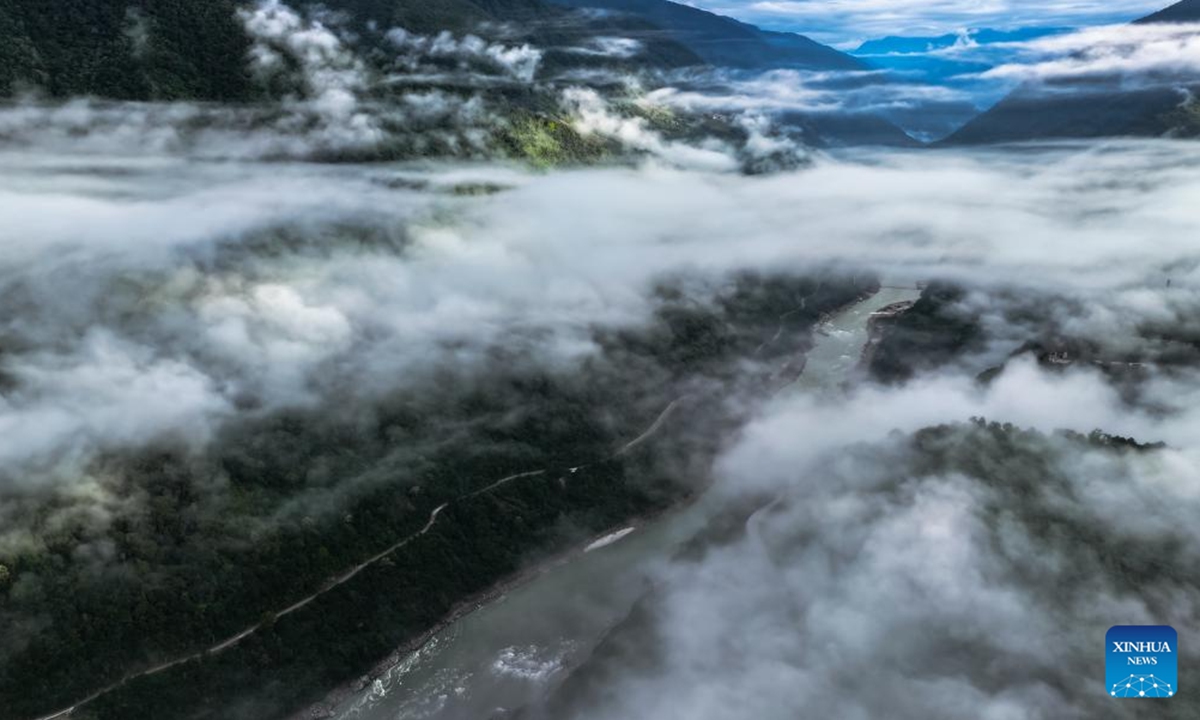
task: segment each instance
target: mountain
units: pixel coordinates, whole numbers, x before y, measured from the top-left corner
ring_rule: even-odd
[[[585,56],[562,52],[561,48],[576,46],[596,37],[613,36],[638,36],[643,38],[641,50],[636,57],[636,66],[662,68],[689,66],[704,63],[697,55],[663,34],[661,29],[638,17],[581,17],[545,0],[358,0],[332,0],[323,4],[348,16],[352,25],[362,29],[371,24],[384,28],[399,27],[412,32],[428,35],[449,31],[458,34],[486,34],[487,27],[504,28],[499,34],[509,43],[522,41],[547,50],[547,64],[553,68],[590,63]]]
[[[666,31],[669,37],[693,51],[706,62],[714,66],[756,70],[786,68],[797,68],[827,70],[866,70],[870,67],[856,58],[797,34],[767,31],[734,19],[666,0],[551,0],[559,5],[577,8],[587,8],[639,17]]]
[[[966,145],[1050,139],[1128,136],[1155,137],[1170,133],[1193,134],[1200,126],[1197,113],[1183,101],[1194,88],[1184,82],[1137,89],[1122,87],[1119,79],[1073,82],[1051,82],[1045,87],[1023,86],[1006,97],[992,108],[969,122],[943,142],[952,145]],[[1135,22],[1139,24],[1200,21],[1200,0],[1184,1]]]
[[[0,0],[0,95],[10,95],[25,88],[36,88],[53,97],[84,95],[130,100],[169,100],[244,101],[256,94],[244,63],[251,46],[235,12],[251,3],[237,0],[40,0]],[[866,67],[858,60],[799,35],[763,31],[736,21],[669,2],[614,0],[546,2],[538,0],[327,0],[322,6],[343,16],[362,38],[370,38],[369,28],[401,28],[420,34],[483,32],[487,27],[503,27],[506,40],[547,48],[546,67],[594,66],[603,60],[561,50],[601,37],[635,38],[640,42],[636,59],[605,58],[604,62],[624,70],[708,65],[748,69],[789,67],[860,70]],[[614,12],[582,14],[572,10],[582,7],[597,7]]]
[[[70,706],[74,717],[95,720],[283,720],[368,671],[383,659],[511,580],[520,570],[685,500],[753,403],[767,402],[784,380],[783,373],[808,351],[824,317],[879,288],[871,276],[833,274],[760,276],[748,273],[725,277],[716,298],[686,282],[659,285],[647,321],[589,327],[597,359],[568,369],[534,360],[514,363],[502,353],[465,369],[448,362],[435,381],[395,382],[388,390],[351,399],[335,392],[310,408],[248,409],[202,450],[169,441],[107,452],[100,461],[131,508],[110,527],[76,515],[48,528],[38,521],[57,506],[36,493],[21,496],[10,481],[4,491],[22,500],[38,538],[0,548],[0,718],[30,720]],[[358,252],[371,225],[346,229],[335,252]],[[103,561],[63,560],[98,544],[113,548]],[[298,229],[304,243],[329,241],[326,227]],[[174,313],[177,309],[133,301],[147,313]]]
[[[212,0],[206,3],[181,0],[0,0],[0,97],[33,87],[53,97],[85,95],[124,100],[171,100],[242,101],[254,98],[257,92],[245,66],[251,43],[237,17],[237,10],[253,4],[243,0]],[[511,42],[525,42],[545,48],[568,47],[595,36],[637,34],[647,37],[636,61],[640,67],[680,67],[704,63],[698,56],[668,38],[654,37],[662,31],[638,18],[575,18],[566,9],[534,0],[328,0],[321,5],[339,14],[367,47],[371,44],[369,28],[400,28],[429,36],[442,32],[486,34],[481,28],[506,26],[522,28],[517,34],[504,30]],[[550,51],[545,59],[549,67],[596,64],[596,59]]]
[[[892,82],[941,87],[946,91],[945,97],[927,96],[915,92],[911,101],[888,110],[886,116],[917,137],[930,142],[940,140],[955,132],[1003,97],[1004,89],[980,80],[980,75],[1005,62],[1014,54],[1013,44],[1067,32],[1066,28],[1032,27],[1012,30],[978,29],[933,36],[890,36],[868,40],[852,51],[853,55],[883,71]]]
[[[1038,27],[1004,31],[989,29],[969,30],[965,32],[935,36],[891,36],[868,40],[850,53],[875,67],[902,73],[932,84],[961,84],[963,77],[984,72],[1003,62],[1007,54],[995,46],[1006,43],[1019,43],[1068,32],[1067,28]],[[953,53],[945,52],[953,48]]]
[[[851,53],[856,56],[874,55],[917,55],[950,48],[960,43],[966,44],[987,45],[1010,42],[1022,42],[1065,32],[1067,28],[1032,27],[1006,31],[985,28],[935,36],[890,36],[865,41]]]
[[[1129,91],[1104,88],[1098,91],[1074,90],[1055,95],[1020,90],[1007,97],[991,109],[968,123],[943,142],[952,145],[967,145],[1034,140],[1131,136],[1150,137],[1162,135],[1175,127],[1171,119],[1180,109],[1181,95],[1175,89],[1159,88]]]
[[[405,92],[404,71],[396,66],[397,48],[389,41],[388,29],[398,28],[431,42],[445,32],[464,39],[470,32],[498,45],[480,50],[482,61],[526,44],[539,49],[538,79],[621,89],[615,78],[679,68],[718,68],[747,73],[779,69],[862,71],[869,68],[861,61],[800,35],[764,31],[735,20],[663,0],[399,0],[328,0],[310,11],[328,15],[327,23],[341,26],[355,55],[389,85],[376,89],[380,95]],[[55,99],[79,96],[136,101],[262,102],[311,91],[293,81],[255,78],[249,68],[252,43],[237,13],[255,5],[248,0],[43,0],[0,0],[0,98],[32,90]],[[890,121],[864,112],[791,114],[786,122],[815,146],[867,144],[907,145],[915,142]],[[502,97],[500,102],[513,116],[549,113],[557,100],[553,81],[534,85],[474,89]],[[438,61],[447,76],[464,67],[446,54]],[[448,80],[447,90],[461,93],[463,88]],[[430,75],[418,75],[426,90]]]
[[[243,101],[255,98],[257,91],[245,65],[251,45],[236,12],[253,4],[243,0],[0,0],[0,97],[33,87],[53,97],[85,95],[124,100],[174,100]],[[365,46],[378,34],[367,30],[400,27],[415,33],[435,35],[443,31],[482,34],[481,28],[506,26],[522,28],[510,42],[527,42],[541,48],[567,47],[598,35],[638,34],[647,37],[637,60],[641,67],[677,67],[703,63],[700,57],[668,38],[654,37],[662,32],[639,18],[577,18],[565,9],[534,0],[327,0],[322,6],[341,15]],[[550,67],[596,64],[596,58],[546,53]]]
[[[1152,23],[1187,22],[1195,22],[1200,21],[1200,0],[1183,0],[1178,3],[1134,22],[1140,24]]]
[[[752,73],[774,70],[802,70],[841,73],[864,73],[874,68],[861,60],[799,34],[767,31],[731,18],[667,0],[551,0],[559,5],[611,18],[638,18],[656,28],[648,36],[632,35],[633,39],[644,40],[665,37],[688,49],[710,66]],[[850,111],[788,112],[780,117],[785,124],[802,132],[810,144],[820,146],[878,145],[909,146],[920,144],[892,121],[872,112]],[[865,75],[839,81],[847,92],[879,80]]]

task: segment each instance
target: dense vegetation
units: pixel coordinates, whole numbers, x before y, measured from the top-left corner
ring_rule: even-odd
[[[1193,99],[1175,108],[1163,116],[1162,121],[1167,130],[1172,136],[1182,138],[1191,138],[1200,137],[1200,104]]]
[[[247,70],[250,42],[235,11],[251,3],[234,0],[193,1],[189,0],[0,0],[0,96],[33,89],[57,98],[84,95],[123,100],[180,100],[243,101],[262,96],[264,89],[256,87]],[[563,9],[532,0],[331,0],[321,5],[342,14],[341,19],[358,34],[365,55],[388,53],[379,33],[367,29],[401,27],[420,34],[481,32],[486,23],[508,23],[522,33],[508,39],[554,49],[578,45],[597,34],[635,32],[651,36],[635,64],[644,67],[674,67],[702,62],[683,46],[667,39],[655,39],[648,23],[632,18],[578,19]],[[628,71],[630,61],[597,59],[551,51],[546,61],[551,68],[602,63]]]
[[[0,0],[0,96],[33,87],[56,97],[88,95],[117,99],[204,100],[243,101],[255,95],[245,67],[249,43],[234,10],[252,4],[246,0],[45,0]],[[802,36],[762,31],[749,25],[683,5],[658,0],[633,2],[608,0],[444,0],[328,0],[320,5],[339,14],[368,50],[387,52],[377,38],[377,30],[398,27],[420,34],[488,32],[488,28],[505,27],[504,37],[511,42],[528,42],[547,50],[548,69],[596,66],[618,71],[706,64],[743,68],[812,67],[823,69],[863,69],[858,60]],[[604,36],[634,37],[642,44],[636,58],[590,56],[568,50]],[[609,9],[618,13],[581,15],[564,6]]]
[[[899,383],[923,373],[952,368],[975,375],[980,382],[991,383],[1014,361],[1031,360],[1048,372],[1061,372],[1073,367],[1085,367],[1102,373],[1125,402],[1143,406],[1161,406],[1146,381],[1156,372],[1188,372],[1200,362],[1200,335],[1187,324],[1170,319],[1142,323],[1135,330],[1137,343],[1112,343],[1103,335],[1084,335],[1073,319],[1086,316],[1090,309],[1076,299],[1033,290],[996,287],[974,289],[975,296],[969,300],[966,288],[942,282],[931,283],[914,306],[896,317],[881,320],[875,329],[877,345],[870,356],[869,373],[880,382]],[[985,315],[1003,319],[1003,323],[986,322]],[[1002,337],[997,332],[998,326],[1004,327]]]
[[[401,27],[411,31],[430,35],[445,31],[456,33],[486,33],[488,25],[502,24],[506,27],[505,38],[508,42],[520,40],[548,50],[547,65],[551,71],[569,67],[603,66],[613,70],[628,71],[640,68],[669,68],[703,64],[701,57],[684,45],[664,36],[661,27],[635,17],[575,15],[555,4],[541,0],[447,0],[436,2],[424,2],[420,0],[336,0],[325,5],[346,13],[354,26],[361,28],[372,22],[382,27]],[[594,36],[620,36],[635,35],[643,38],[643,49],[635,59],[589,57],[563,51],[568,48],[584,45]]]
[[[261,621],[264,628],[227,652],[129,683],[81,710],[81,718],[204,717],[264,720],[313,700],[325,689],[355,676],[445,615],[453,605],[540,557],[641,513],[652,512],[693,491],[712,454],[739,420],[724,401],[732,394],[762,398],[776,386],[778,367],[808,347],[811,327],[825,311],[845,304],[873,286],[872,278],[742,277],[721,288],[698,293],[674,282],[659,288],[657,318],[647,327],[596,328],[601,353],[573,372],[543,368],[517,351],[498,348],[486,375],[441,372],[366,407],[303,409],[230,424],[200,456],[166,445],[97,458],[90,471],[123,500],[121,514],[105,526],[68,511],[67,499],[16,494],[5,501],[26,504],[35,538],[27,549],[0,557],[6,572],[0,580],[0,695],[6,717],[25,718],[63,707],[122,677],[214,644]],[[319,589],[327,580],[424,527],[433,508],[452,502],[430,532],[311,605],[276,621],[272,614]],[[613,452],[647,428],[672,399],[686,404],[651,442],[618,457]],[[534,470],[546,471],[474,497],[466,496],[504,477]]]
[[[520,158],[539,168],[596,162],[621,151],[611,142],[598,136],[581,136],[565,118],[556,118],[551,115],[516,114],[501,134],[500,148],[511,157]]]
[[[234,0],[41,0],[0,0],[0,95],[37,88],[53,96],[95,95],[119,99],[150,99],[245,100],[253,94],[245,62],[250,44],[236,16]]]
[[[920,298],[909,310],[885,323],[881,329],[882,338],[873,355],[869,369],[873,377],[881,381],[892,383],[905,381],[921,371],[930,370],[947,364],[978,347],[983,338],[978,319],[961,306],[966,293],[961,287],[944,283],[932,283],[924,289]]]

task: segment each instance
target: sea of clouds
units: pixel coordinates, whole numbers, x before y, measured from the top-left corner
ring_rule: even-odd
[[[30,498],[53,497],[96,509],[97,523],[120,512],[123,501],[88,470],[94,457],[166,440],[202,450],[233,420],[295,407],[344,409],[425,380],[436,367],[487,374],[492,349],[517,347],[544,365],[576,369],[596,353],[594,328],[642,326],[652,319],[654,286],[664,277],[721,278],[745,270],[802,274],[817,266],[870,270],[899,283],[946,279],[968,288],[966,303],[991,329],[987,349],[894,389],[867,385],[836,401],[785,394],[734,439],[718,465],[718,493],[779,498],[753,519],[745,538],[660,571],[648,633],[661,662],[654,674],[615,673],[610,692],[580,708],[580,718],[791,718],[803,713],[859,719],[1133,717],[1101,695],[1098,667],[1106,625],[1154,621],[1196,631],[1194,574],[1200,546],[1192,519],[1200,508],[1200,457],[1195,370],[1149,368],[1139,404],[1132,404],[1093,366],[1051,372],[1029,361],[1014,362],[987,388],[974,379],[1032,336],[996,296],[1048,299],[1037,309],[1047,320],[1116,353],[1140,346],[1149,325],[1195,334],[1200,300],[1195,240],[1200,229],[1200,147],[1169,141],[1108,141],[972,151],[860,151],[816,156],[810,167],[761,177],[742,176],[724,146],[670,142],[638,120],[614,114],[594,91],[578,88],[562,96],[580,130],[617,138],[646,156],[630,166],[544,172],[493,164],[323,165],[287,160],[313,148],[375,143],[382,129],[363,69],[327,25],[267,2],[244,18],[259,43],[254,66],[269,74],[283,51],[299,62],[307,88],[263,134],[258,120],[179,140],[194,113],[226,112],[190,106],[71,104],[10,107],[0,113],[0,218],[0,549],[34,541],[22,525]],[[1166,450],[1127,459],[1063,446],[1056,468],[1065,480],[1028,496],[968,474],[896,474],[910,458],[900,433],[974,416],[1041,429],[1103,430],[1169,444]],[[537,51],[462,38],[392,35],[404,53],[454,53],[520,80],[536,70]],[[1142,56],[1096,36],[1091,57],[1061,38],[1042,41],[1057,74],[1089,62],[1139,64]],[[1153,581],[1134,583],[1086,542],[1088,528],[1103,528],[1134,556],[1155,558]],[[457,99],[426,117],[433,128],[489,114]],[[683,91],[661,91],[656,101],[710,108]],[[1191,46],[1165,31],[1138,32],[1139,41]],[[1188,718],[1196,706],[1182,696],[1161,716]],[[1046,530],[1030,518],[1066,513]],[[751,94],[740,105],[761,111]]]

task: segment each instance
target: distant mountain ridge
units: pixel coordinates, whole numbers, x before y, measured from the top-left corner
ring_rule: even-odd
[[[919,54],[952,47],[957,44],[968,40],[981,45],[1005,42],[1020,42],[1069,31],[1069,28],[1046,27],[1036,27],[1005,31],[986,28],[968,30],[961,33],[950,33],[937,36],[889,36],[865,41],[852,51],[853,55]]]
[[[642,19],[659,30],[649,37],[658,37],[665,31],[666,38],[688,49],[710,66],[753,72],[780,69],[789,69],[837,73],[865,73],[874,69],[864,61],[798,34],[764,30],[728,17],[667,0],[550,0],[558,5],[584,11],[599,11],[611,17],[633,17]],[[861,145],[912,146],[920,144],[891,121],[877,115],[859,112],[788,112],[782,117],[789,126],[801,128],[813,144],[834,146]]]
[[[1017,51],[1001,47],[1068,32],[1070,28],[1052,27],[1029,27],[1010,30],[981,28],[930,36],[889,36],[867,40],[850,53],[888,74],[896,81],[946,89],[949,99],[938,100],[920,99],[911,109],[894,110],[891,118],[922,139],[935,142],[951,134],[979,115],[983,109],[1001,99],[1004,89],[977,79]]]
[[[797,68],[828,70],[868,70],[869,66],[852,56],[798,34],[767,31],[731,18],[667,0],[549,0],[559,5],[576,8],[590,8],[638,16],[667,31],[671,39],[687,47],[711,65],[744,69]]]
[[[1115,83],[1061,84],[1051,92],[1027,87],[1016,90],[989,110],[975,118],[943,142],[949,145],[968,145],[1037,140],[1126,136],[1153,137],[1173,132],[1191,134],[1198,128],[1187,126],[1200,124],[1200,117],[1185,104],[1186,97],[1200,82],[1200,77],[1194,86],[1160,86],[1131,90],[1118,87]],[[1134,24],[1200,22],[1200,0],[1185,0],[1137,21]]]
[[[1195,22],[1200,21],[1200,0],[1184,0],[1153,14],[1135,21],[1134,24]]]

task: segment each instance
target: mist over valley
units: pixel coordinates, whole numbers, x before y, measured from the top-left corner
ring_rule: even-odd
[[[847,52],[803,35],[659,0],[226,2],[0,0],[0,652],[0,720],[248,719],[629,720],[633,718],[1057,719],[1196,716],[1200,481],[1199,146],[1194,143],[1199,8],[1190,0],[1132,25],[1106,14],[1089,27],[1066,27],[1055,14],[1033,29],[937,36],[902,31]],[[1116,701],[1103,685],[1105,632],[1115,625],[1169,625],[1179,632],[1177,698]],[[940,58],[914,75],[897,56]]]

